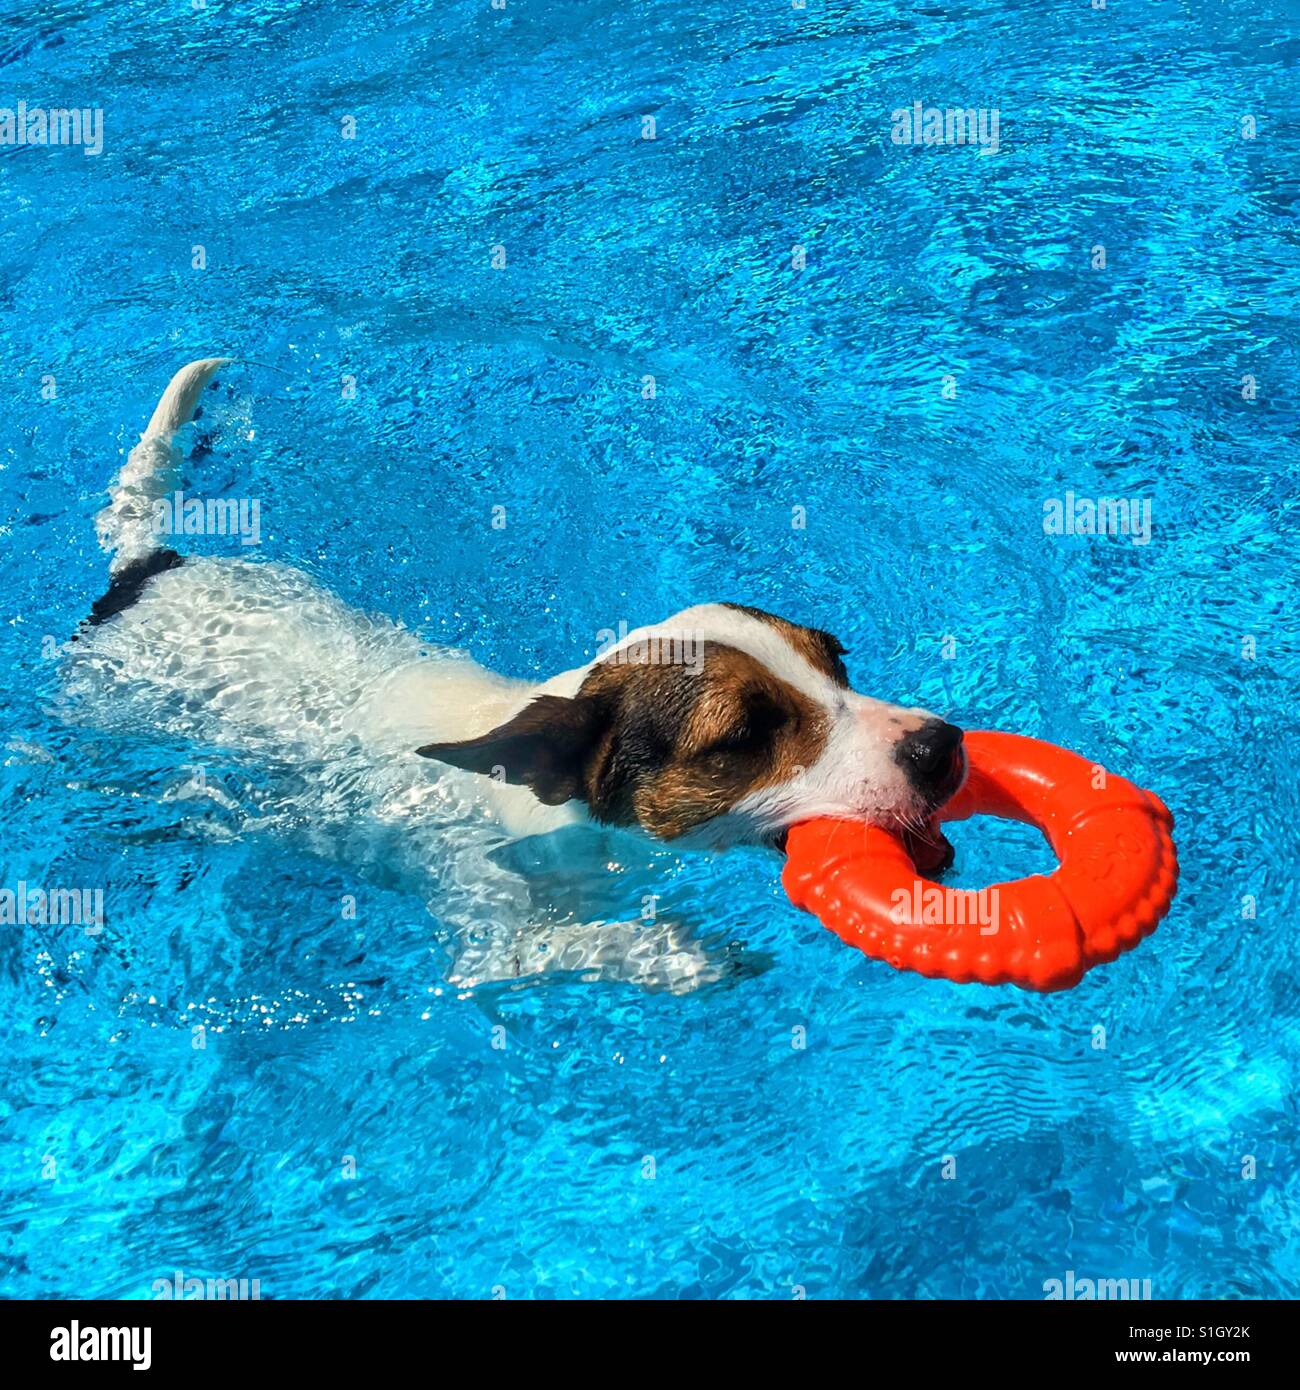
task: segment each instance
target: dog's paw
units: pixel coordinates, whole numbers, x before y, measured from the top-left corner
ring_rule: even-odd
[[[456,988],[469,989],[488,984],[514,983],[545,974],[569,974],[588,982],[623,981],[649,990],[685,994],[741,972],[756,973],[763,966],[733,946],[704,940],[680,923],[663,920],[652,923],[633,921],[539,924],[506,937],[491,935],[462,943],[449,978]]]

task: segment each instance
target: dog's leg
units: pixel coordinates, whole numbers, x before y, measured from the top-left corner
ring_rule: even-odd
[[[510,983],[532,976],[565,973],[590,981],[622,981],[648,989],[682,993],[765,968],[766,959],[720,938],[689,918],[677,904],[662,900],[663,877],[652,866],[643,872],[628,865],[629,842],[622,833],[583,826],[502,845],[490,853],[491,870],[503,883],[512,872],[518,878],[509,913],[480,913],[462,922],[454,940],[450,982],[463,988]]]
[[[531,920],[512,929],[500,922],[487,931],[464,931],[457,937],[449,983],[466,990],[547,974],[568,973],[586,981],[619,981],[652,990],[686,994],[734,973],[743,962],[733,953],[708,944],[679,920],[548,923]]]

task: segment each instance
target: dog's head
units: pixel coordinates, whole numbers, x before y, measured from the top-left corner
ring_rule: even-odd
[[[658,838],[713,844],[775,841],[791,824],[817,816],[855,817],[892,827],[917,829],[956,791],[966,773],[961,731],[920,709],[898,707],[851,691],[840,644],[832,635],[734,604],[691,607],[663,624],[637,630],[613,646],[583,672],[574,695],[540,694],[508,722],[476,739],[423,746],[420,754],[528,788],[547,805],[579,799],[601,823],[639,826]]]

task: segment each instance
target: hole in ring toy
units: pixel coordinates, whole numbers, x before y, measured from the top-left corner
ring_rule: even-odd
[[[1174,818],[1157,796],[1056,745],[1014,734],[975,730],[964,737],[969,769],[966,783],[934,819],[946,822],[983,814],[1029,823],[1042,831],[1060,863],[1057,870],[977,890],[942,887],[921,874],[901,834],[853,820],[815,819],[790,828],[782,884],[794,905],[815,914],[826,927],[870,957],[932,977],[1049,991],[1073,987],[1092,966],[1111,961],[1149,935],[1167,912],[1177,890],[1178,865],[1171,834]]]

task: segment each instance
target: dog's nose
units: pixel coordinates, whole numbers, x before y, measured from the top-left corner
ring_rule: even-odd
[[[920,780],[928,783],[938,780],[951,769],[963,738],[961,729],[942,720],[932,719],[900,740],[896,749],[896,758]]]

